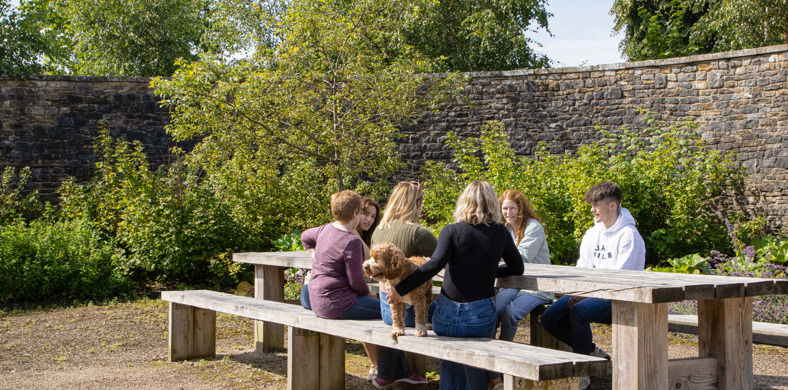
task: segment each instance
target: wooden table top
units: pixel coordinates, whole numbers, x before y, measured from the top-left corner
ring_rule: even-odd
[[[718,299],[778,294],[788,294],[788,280],[670,273],[580,268],[571,266],[526,264],[524,275],[507,277],[498,279],[496,287],[516,288],[640,303],[663,303],[687,300]],[[235,253],[232,261],[250,264],[311,269],[312,260],[306,251],[297,252],[263,252]]]

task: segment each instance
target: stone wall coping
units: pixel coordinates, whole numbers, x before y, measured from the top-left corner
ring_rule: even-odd
[[[588,66],[555,68],[525,69],[501,71],[465,72],[461,75],[472,78],[507,77],[513,77],[535,75],[545,75],[567,73],[610,71],[649,67],[658,67],[682,65],[718,60],[730,59],[774,53],[783,53],[788,51],[788,43],[779,45],[769,46],[733,51],[721,52],[663,59],[626,62]],[[427,75],[428,78],[443,78],[447,73],[435,73]]]
[[[463,72],[464,76],[472,78],[507,77],[513,77],[533,75],[544,75],[568,73],[621,70],[646,67],[655,67],[685,65],[694,63],[761,55],[772,53],[783,53],[788,51],[788,44],[768,46],[749,49],[661,59],[595,65],[589,66],[531,69],[524,69],[501,71]],[[115,77],[93,76],[43,75],[33,75],[23,79],[17,79],[5,76],[0,76],[0,80],[13,80],[24,81],[28,80],[41,81],[124,82],[150,83],[154,77]],[[443,78],[447,73],[432,73],[424,76],[428,78]]]

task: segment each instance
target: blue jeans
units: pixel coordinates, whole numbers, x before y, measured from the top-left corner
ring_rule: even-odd
[[[553,303],[542,315],[542,326],[552,335],[573,348],[573,352],[587,355],[594,351],[595,347],[591,330],[590,323],[610,323],[612,318],[612,301],[596,298],[586,298],[579,302],[569,309],[568,302],[571,297],[570,295],[564,295]]]
[[[380,303],[378,299],[367,296],[358,296],[353,305],[337,319],[357,319],[361,320],[372,319],[381,319],[380,307]],[[304,285],[301,292],[300,302],[303,307],[307,309],[312,310],[309,298],[308,285]]]
[[[466,303],[459,303],[452,301],[441,294],[438,298],[432,321],[434,331],[437,335],[455,337],[481,337],[490,338],[494,336],[496,326],[495,305],[493,298],[488,298]],[[451,390],[465,390],[486,389],[488,377],[485,370],[441,359],[439,364],[440,374],[440,389]]]
[[[496,314],[501,324],[501,329],[499,339],[509,341],[513,341],[520,322],[523,319],[536,307],[551,302],[531,295],[522,295],[518,297],[520,289],[500,289],[496,297]]]
[[[390,306],[387,302],[387,291],[380,291],[380,310],[383,321],[388,325],[392,325],[393,323],[391,310]],[[407,327],[415,327],[415,308],[411,305],[406,305],[406,314],[404,324]],[[432,317],[436,304],[435,302],[431,302],[428,312],[428,322],[431,322]]]

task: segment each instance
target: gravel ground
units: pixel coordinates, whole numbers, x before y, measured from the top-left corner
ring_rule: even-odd
[[[173,363],[167,361],[167,303],[156,300],[137,302],[51,309],[41,309],[0,313],[0,389],[157,389],[164,388],[187,389],[286,389],[286,353],[254,354],[252,344],[253,330],[251,321],[219,313],[217,320],[217,354],[214,358]],[[788,352],[786,348],[755,345],[754,351],[755,389],[788,389]],[[373,389],[366,379],[369,364],[359,343],[348,342],[346,356],[346,384],[348,389]],[[670,358],[697,357],[697,342],[694,336],[671,334]],[[594,328],[596,343],[604,349],[610,349],[610,329],[607,325]],[[431,360],[428,365],[429,389],[438,389],[437,363]],[[527,342],[528,320],[522,322],[517,341]],[[598,378],[593,389],[609,389],[611,385],[609,378]]]

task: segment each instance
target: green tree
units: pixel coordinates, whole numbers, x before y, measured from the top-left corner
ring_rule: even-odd
[[[431,2],[417,9],[418,15],[403,28],[406,41],[427,57],[442,60],[438,62],[437,71],[474,71],[505,70],[523,68],[541,68],[549,65],[549,60],[546,56],[536,53],[530,46],[539,44],[526,36],[525,32],[543,28],[547,31],[549,14],[546,10],[546,0],[502,0],[486,1],[474,0],[468,1],[446,0]]]
[[[51,0],[56,2],[55,10],[66,19],[62,32],[71,38],[73,46],[71,53],[65,60],[67,69],[78,75],[123,76],[169,76],[175,71],[177,58],[193,60],[206,26],[206,14],[207,0]]]
[[[686,1],[674,0],[616,0],[611,10],[616,22],[614,32],[624,32],[624,36],[620,44],[620,50],[630,60],[641,60],[671,57],[750,48],[784,43],[788,42],[788,5],[785,0],[690,0]]]
[[[44,66],[39,58],[50,53],[51,44],[46,35],[38,31],[38,14],[33,12],[34,8],[26,7],[24,3],[19,9],[11,7],[10,1],[0,0],[0,75],[19,77],[43,72]]]
[[[237,215],[256,219],[248,222],[274,225],[298,222],[306,225],[323,221],[326,215],[328,194],[339,189],[355,188],[361,192],[383,194],[388,188],[386,180],[402,164],[394,141],[400,136],[398,127],[414,119],[418,108],[439,103],[440,89],[417,90],[424,82],[422,74],[431,65],[401,40],[399,29],[414,13],[412,4],[366,0],[350,2],[334,0],[299,0],[293,2],[275,27],[279,45],[270,50],[257,50],[249,60],[228,61],[216,56],[208,56],[179,70],[172,79],[157,79],[152,84],[172,113],[172,121],[166,130],[179,140],[201,137],[201,141],[192,154],[191,162],[200,164],[228,203],[238,206]],[[431,83],[439,87],[446,79],[433,79]]]

